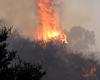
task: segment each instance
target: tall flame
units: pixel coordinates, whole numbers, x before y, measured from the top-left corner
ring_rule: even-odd
[[[38,41],[48,42],[52,40],[54,41],[57,40],[64,43],[67,43],[67,38],[62,29],[60,28],[56,17],[57,17],[57,15],[54,9],[52,9],[52,6],[51,6],[54,1],[55,0],[39,0],[38,5],[39,11],[40,17],[39,15],[40,22],[40,26],[35,33],[35,39]]]

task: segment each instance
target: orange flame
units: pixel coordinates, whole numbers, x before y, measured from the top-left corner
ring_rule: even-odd
[[[67,38],[62,29],[59,27],[58,22],[56,16],[57,16],[55,10],[51,8],[53,7],[51,6],[54,0],[39,0],[38,5],[39,11],[40,17],[39,15],[40,22],[40,26],[35,33],[35,39],[38,41],[48,42],[54,40],[52,41],[57,40],[61,42],[66,43],[67,43]]]

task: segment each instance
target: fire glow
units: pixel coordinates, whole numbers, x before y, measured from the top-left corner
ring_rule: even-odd
[[[53,4],[54,0],[39,0],[38,3],[39,14],[40,24],[39,28],[36,30],[35,35],[35,40],[38,41],[42,41],[46,43],[52,41],[58,41],[64,43],[69,43],[67,41],[67,37],[64,33],[63,28],[62,30],[60,26],[59,28],[59,24],[58,21],[56,17],[57,17],[57,15],[55,11],[52,7],[51,5]]]

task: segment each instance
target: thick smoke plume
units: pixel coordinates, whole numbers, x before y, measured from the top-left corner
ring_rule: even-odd
[[[9,40],[8,40],[10,44],[11,44],[9,48],[13,48],[17,51],[18,55],[19,55],[25,60],[32,63],[38,63],[42,64],[45,69],[46,69],[47,73],[45,77],[44,76],[44,80],[66,80],[64,79],[69,80],[75,80],[73,79],[78,80],[82,79],[85,77],[82,75],[86,74],[84,73],[85,69],[86,71],[90,68],[91,70],[91,66],[92,66],[96,65],[97,67],[97,61],[95,61],[94,57],[92,57],[88,58],[84,57],[83,53],[77,53],[72,51],[73,49],[68,45],[70,44],[65,45],[67,44],[61,44],[59,43],[55,44],[51,42],[49,42],[49,43],[45,45],[47,46],[42,46],[38,43],[22,37],[18,34],[17,34],[14,32]],[[94,78],[98,75],[94,75],[93,78]],[[98,70],[98,74],[99,76],[99,72]],[[83,49],[85,50],[84,47]],[[99,66],[98,69],[99,71]],[[79,42],[78,44],[80,44]]]

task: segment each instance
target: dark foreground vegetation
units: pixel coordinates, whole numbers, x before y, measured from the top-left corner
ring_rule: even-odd
[[[23,61],[16,55],[16,51],[12,50],[10,52],[7,48],[8,45],[6,41],[9,36],[11,32],[11,28],[6,28],[3,24],[4,28],[3,26],[2,29],[0,25],[0,80],[41,80],[41,79],[45,74],[46,73],[42,70],[42,66],[40,65],[33,65],[24,61]]]
[[[34,46],[32,50],[32,52],[35,56],[36,59],[33,60],[43,60],[42,64],[32,64],[30,60],[30,63],[25,61],[26,60],[21,59],[21,57],[16,53],[18,52],[10,48],[10,50],[8,49],[9,43],[8,44],[7,40],[12,33],[11,30],[13,29],[10,27],[6,27],[6,25],[0,25],[0,80],[42,80],[40,79],[49,80],[100,80],[100,63],[99,61],[95,59],[94,55],[92,55],[88,57],[86,57],[80,53],[74,52],[75,53],[68,51],[70,49],[65,46],[67,45],[54,45],[53,43],[49,43],[45,46],[47,47],[42,47],[36,43],[34,42],[29,42],[28,45],[32,45],[31,44]],[[43,68],[43,66],[45,66],[44,68],[46,68],[46,73],[45,70]],[[29,54],[28,52],[27,54]]]

